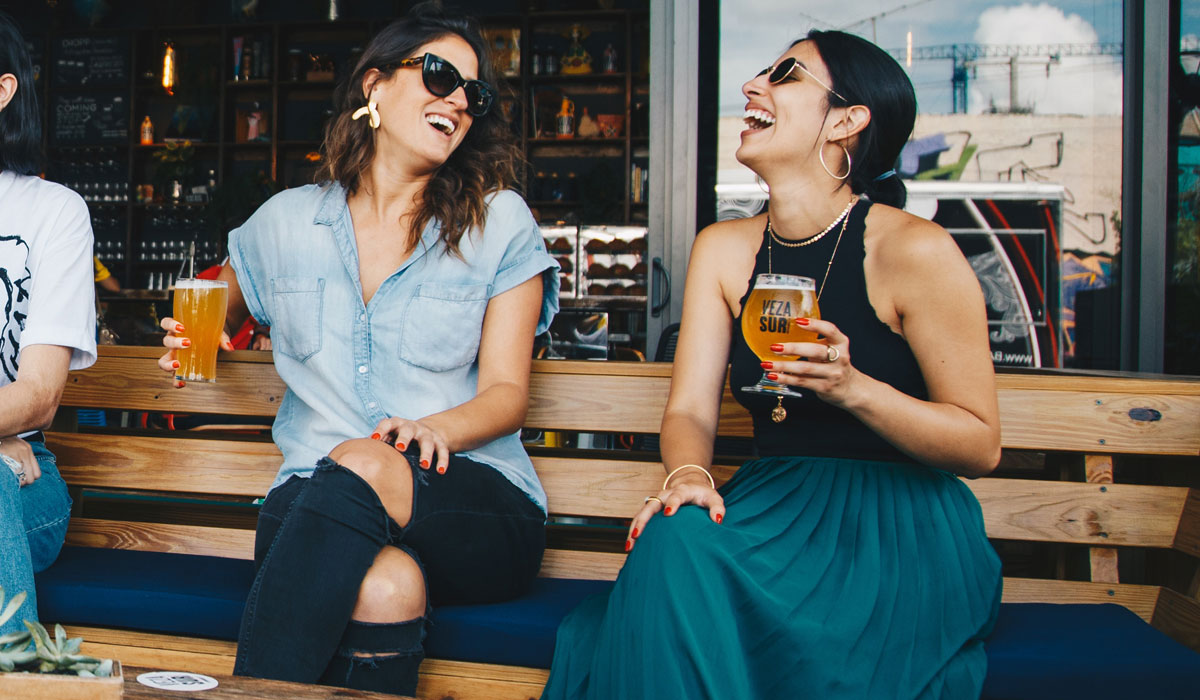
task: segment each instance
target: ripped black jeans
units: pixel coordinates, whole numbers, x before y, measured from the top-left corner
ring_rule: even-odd
[[[406,453],[413,475],[413,501],[411,522],[403,528],[390,518],[375,493],[361,477],[330,459],[321,459],[311,478],[292,477],[269,493],[260,511],[255,544],[256,577],[245,607],[239,636],[235,672],[239,675],[399,692],[407,688],[364,687],[350,675],[342,679],[347,645],[367,638],[380,654],[404,653],[398,638],[380,639],[387,630],[369,629],[350,620],[361,582],[382,546],[398,546],[414,557],[424,572],[429,605],[497,602],[523,594],[537,574],[545,545],[545,514],[525,493],[494,469],[461,456],[453,455],[445,475],[418,469],[415,448]],[[423,619],[416,643],[423,639]],[[359,645],[355,651],[373,651]]]

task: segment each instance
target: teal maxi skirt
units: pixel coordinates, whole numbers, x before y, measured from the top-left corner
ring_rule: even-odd
[[[980,506],[968,488],[950,473],[916,465],[842,459],[779,457],[748,462],[721,490],[728,510],[722,525],[711,522],[706,509],[687,505],[670,517],[654,516],[638,540],[611,592],[586,600],[564,620],[558,632],[553,667],[542,699],[632,700],[637,698],[790,699],[978,699],[987,669],[983,642],[994,622],[1002,592],[999,560],[985,535]]]

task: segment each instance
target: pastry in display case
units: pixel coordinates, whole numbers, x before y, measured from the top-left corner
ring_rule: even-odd
[[[573,298],[578,296],[577,291],[579,287],[577,276],[578,265],[577,254],[579,231],[578,227],[573,225],[541,225],[540,229],[549,253],[559,262],[560,297]]]
[[[647,266],[644,259],[646,251],[646,226],[580,226],[578,235],[580,262],[580,288],[586,290],[588,296],[595,296],[628,298],[645,297],[647,288],[646,279]]]

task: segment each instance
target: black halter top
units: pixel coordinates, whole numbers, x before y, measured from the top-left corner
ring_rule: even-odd
[[[919,367],[905,340],[880,321],[868,299],[864,268],[864,225],[871,203],[860,199],[851,211],[839,245],[837,226],[819,241],[804,247],[786,247],[775,242],[770,250],[772,272],[812,277],[820,289],[830,257],[836,252],[818,303],[822,318],[832,322],[849,337],[851,362],[858,371],[923,400],[929,396]],[[783,404],[788,416],[779,424],[770,419],[778,397],[743,392],[740,387],[754,385],[762,375],[760,363],[741,335],[741,315],[734,322],[731,354],[731,384],[735,398],[750,411],[753,419],[756,447],[760,456],[822,456],[909,462],[913,461],[848,412],[827,404],[808,391],[803,398],[784,397]],[[741,300],[743,310],[757,274],[768,272],[768,235],[765,231],[746,293]]]

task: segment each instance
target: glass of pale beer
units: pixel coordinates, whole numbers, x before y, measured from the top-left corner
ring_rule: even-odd
[[[797,355],[783,355],[772,352],[770,346],[774,343],[817,342],[818,334],[804,329],[793,322],[798,317],[820,318],[815,282],[812,278],[791,275],[763,273],[756,276],[753,288],[742,311],[742,332],[747,345],[763,362],[798,360]],[[757,385],[742,387],[745,392],[802,397],[800,392],[769,379],[765,370]]]
[[[183,325],[185,335],[190,341],[190,346],[176,351],[179,367],[176,371],[176,379],[192,382],[216,382],[216,360],[225,323],[228,298],[228,286],[226,281],[183,278],[176,281],[173,304],[173,315],[176,321]]]

